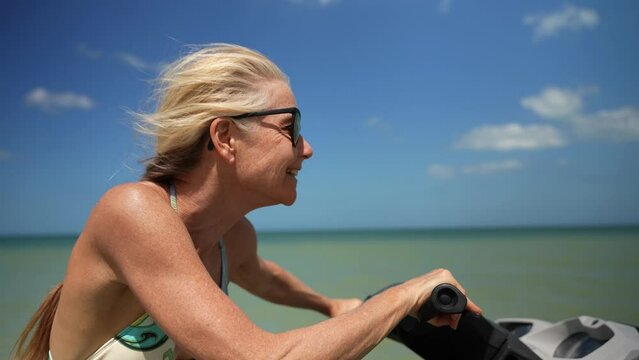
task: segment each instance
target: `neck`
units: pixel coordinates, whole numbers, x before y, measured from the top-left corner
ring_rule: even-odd
[[[249,212],[260,206],[249,201],[234,179],[231,171],[224,171],[224,164],[216,164],[214,160],[203,160],[190,171],[174,178],[173,183],[175,187],[179,214],[188,230],[196,248],[200,250],[205,250],[217,244],[218,240],[234,225]]]

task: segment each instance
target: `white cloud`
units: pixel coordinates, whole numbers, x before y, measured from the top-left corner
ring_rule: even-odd
[[[523,167],[522,163],[517,160],[507,160],[499,162],[488,162],[471,165],[469,165],[462,167],[461,172],[465,174],[478,174],[482,175],[498,173],[504,172],[515,171],[522,169]]]
[[[576,132],[583,136],[590,137],[599,138],[616,141],[639,140],[639,110],[632,107],[625,107],[617,109],[600,111],[592,115],[586,115],[578,116],[571,120],[575,128]]]
[[[370,117],[366,122],[366,127],[375,129],[386,132],[387,131],[391,131],[392,129],[391,125],[382,119],[378,117]]]
[[[439,164],[432,164],[427,167],[427,173],[431,176],[440,179],[449,179],[455,177],[455,170],[453,167]]]
[[[486,162],[461,166],[458,169],[453,166],[438,164],[432,164],[427,167],[427,172],[431,177],[443,180],[453,179],[457,174],[466,175],[487,175],[506,172],[518,171],[524,168],[523,164],[517,160],[511,159],[509,160],[490,162]]]
[[[576,90],[564,89],[549,86],[537,95],[522,98],[521,105],[541,117],[561,121],[570,126],[576,134],[583,137],[617,141],[632,140],[639,140],[639,110],[633,107],[625,107],[597,112],[593,114],[586,114],[582,113],[583,103],[583,95],[596,91],[596,87],[581,88]]]
[[[11,156],[9,152],[5,150],[0,150],[0,161],[5,161],[9,160]]]
[[[563,9],[550,13],[535,15],[526,15],[523,20],[525,24],[534,27],[534,39],[539,40],[556,35],[562,31],[577,31],[588,28],[594,28],[599,22],[599,18],[598,14],[595,10],[586,8],[581,8],[571,5],[566,5]]]
[[[37,87],[26,95],[25,100],[28,105],[40,108],[46,111],[53,110],[57,108],[64,109],[83,109],[85,110],[90,109],[94,106],[94,102],[88,96],[69,92],[61,92],[59,93],[51,92],[42,87]]]
[[[523,107],[531,110],[541,117],[552,119],[559,119],[572,117],[581,111],[583,104],[582,98],[583,90],[572,90],[553,87],[546,87],[540,94],[522,98],[520,103]]]
[[[526,126],[515,123],[501,125],[484,125],[473,129],[462,137],[455,145],[458,148],[476,150],[496,150],[500,151],[523,150],[534,150],[547,148],[560,147],[564,146],[565,142],[561,135],[554,127],[546,125],[532,125]]]
[[[452,0],[440,0],[439,3],[438,9],[439,13],[441,13],[445,14],[450,12],[450,5],[451,7]]]
[[[390,141],[397,142],[401,141],[401,137],[397,134],[393,127],[391,123],[379,117],[371,117],[366,120],[364,125],[366,128],[375,133],[384,137],[384,139]]]
[[[134,68],[139,71],[145,72],[146,71],[158,72],[161,71],[164,65],[163,63],[154,63],[148,62],[142,59],[135,55],[127,53],[119,53],[115,55],[118,60],[125,64]]]
[[[82,43],[76,47],[77,52],[86,57],[92,59],[98,59],[102,57],[103,53],[100,51],[89,48],[86,44]]]
[[[143,59],[135,55],[129,53],[119,52],[121,53],[106,54],[124,64],[142,72],[161,72],[166,65],[165,63],[155,63],[143,60]],[[83,43],[79,43],[76,48],[77,52],[85,57],[95,60],[102,58],[105,54],[105,53],[99,50],[93,49]]]

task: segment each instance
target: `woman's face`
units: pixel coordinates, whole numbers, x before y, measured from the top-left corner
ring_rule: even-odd
[[[287,205],[293,204],[296,198],[297,173],[301,170],[303,161],[311,157],[313,153],[311,146],[302,135],[293,148],[289,129],[292,125],[293,119],[292,114],[276,114],[258,118],[255,128],[246,132],[239,138],[236,156],[238,174],[242,185],[247,192],[247,196],[255,196],[257,201],[263,206],[281,203]],[[278,81],[266,84],[266,90],[272,99],[269,105],[265,110],[295,107],[296,103],[294,95],[286,83]]]

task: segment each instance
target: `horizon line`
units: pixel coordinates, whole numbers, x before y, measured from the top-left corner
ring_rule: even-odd
[[[594,224],[540,224],[518,225],[488,225],[434,226],[425,226],[421,227],[417,226],[359,227],[310,228],[288,229],[270,229],[262,230],[256,229],[257,234],[285,233],[320,232],[330,233],[331,232],[352,232],[367,231],[371,232],[386,231],[409,231],[413,230],[432,231],[447,231],[464,230],[468,231],[477,230],[481,231],[496,230],[521,229],[582,229],[619,228],[639,228],[639,223],[596,223]],[[55,233],[37,233],[0,233],[0,240],[7,238],[19,238],[44,237],[50,238],[59,237],[78,237],[80,233],[65,232]]]

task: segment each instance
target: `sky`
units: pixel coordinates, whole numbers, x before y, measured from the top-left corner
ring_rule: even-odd
[[[191,45],[226,42],[257,49],[278,64],[289,77],[303,116],[303,133],[315,150],[298,177],[298,200],[292,207],[277,206],[256,210],[248,215],[259,231],[277,230],[639,224],[639,1],[603,1],[337,0],[139,1],[100,1],[4,1],[0,7],[1,73],[0,94],[0,234],[79,233],[97,200],[109,187],[139,179],[142,169],[139,160],[149,153],[142,138],[134,133],[132,112],[153,112],[153,80],[164,66],[188,52]]]

